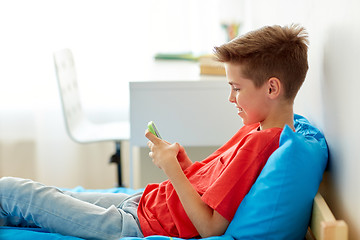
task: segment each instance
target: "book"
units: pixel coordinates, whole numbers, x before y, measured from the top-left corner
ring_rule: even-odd
[[[214,56],[215,55],[210,54],[208,55],[204,55],[199,57],[200,74],[203,75],[217,75],[224,76],[226,75],[224,65],[223,63],[216,60]]]
[[[184,52],[186,53],[159,53],[155,54],[154,58],[157,60],[181,60],[196,61],[198,60],[198,56],[196,56],[193,54],[189,52],[190,53]]]

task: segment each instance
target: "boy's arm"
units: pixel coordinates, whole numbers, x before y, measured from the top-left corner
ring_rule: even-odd
[[[185,210],[189,218],[199,233],[202,238],[213,236],[218,236],[224,234],[229,224],[229,222],[221,215],[206,204],[201,198],[197,191],[193,188],[191,184],[183,172],[175,167],[170,167],[164,170],[164,171],[174,187]]]
[[[179,144],[174,144],[170,145],[147,131],[145,135],[150,141],[148,144],[151,150],[150,155],[155,165],[162,169],[169,178],[177,193],[184,209],[189,218],[197,230],[201,237],[205,237],[218,235],[222,235],[226,230],[229,223],[226,219],[217,212],[211,208],[204,202],[202,200],[200,196],[191,184],[183,172],[181,167],[177,159],[177,156],[179,152],[180,146]]]

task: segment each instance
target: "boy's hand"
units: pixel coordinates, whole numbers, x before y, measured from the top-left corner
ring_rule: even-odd
[[[170,146],[177,145],[173,147],[179,148],[178,149],[177,159],[183,171],[192,164],[192,162],[189,158],[184,148],[184,147],[177,143],[176,143],[172,145],[166,141],[163,140],[157,137],[150,132],[146,130],[145,135],[150,141],[149,143],[148,141],[148,147],[149,147],[151,151],[148,155],[152,158],[155,165],[161,168],[161,165],[157,164],[158,162],[154,160],[153,153],[154,155],[154,151],[152,149],[153,145],[154,147],[154,142],[160,143],[159,142],[161,141],[166,144]]]
[[[150,131],[146,130],[145,135],[150,141],[147,144],[150,149],[150,151],[149,155],[152,159],[154,164],[161,169],[166,173],[167,173],[171,170],[179,167],[179,163],[177,159],[180,149],[180,145],[176,143],[172,144],[169,143],[157,137],[153,134]]]
[[[171,144],[157,137],[147,130],[146,131],[145,135],[149,140],[148,145],[151,151],[149,155],[153,160],[154,164],[163,170],[173,185],[184,209],[186,213],[197,230],[202,237],[206,237],[218,235],[222,235],[226,230],[229,223],[227,220],[216,211],[209,207],[201,198],[198,192],[193,187],[185,175],[182,170],[183,166],[187,167],[191,162],[186,153],[183,147],[176,143]]]

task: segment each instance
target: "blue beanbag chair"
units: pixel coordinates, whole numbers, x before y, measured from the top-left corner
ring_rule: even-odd
[[[233,219],[224,235],[207,238],[207,240],[232,240],[236,239],[243,240],[251,239],[256,240],[272,239],[277,240],[287,239],[295,240],[304,238],[310,218],[313,200],[317,192],[327,163],[328,153],[327,145],[323,134],[309,123],[305,118],[295,114],[294,119],[295,133],[286,125],[280,137],[280,146],[270,157],[256,181],[240,205]],[[8,240],[39,239],[53,240],[58,239],[75,240],[79,238],[52,233],[48,233],[41,229],[32,229],[9,227],[0,227],[0,239]],[[148,240],[180,240],[182,239],[163,236],[152,236],[144,238]],[[120,188],[119,189],[97,190],[108,192],[125,192],[131,194],[135,190]],[[81,188],[77,188],[72,191],[90,191]],[[140,238],[124,238],[128,240],[145,240]]]

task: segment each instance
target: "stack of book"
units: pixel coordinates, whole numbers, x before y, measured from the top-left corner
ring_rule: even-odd
[[[221,62],[216,61],[214,55],[210,55],[212,54],[208,55],[204,55],[199,57],[200,73],[200,74],[205,75],[226,75],[225,71],[224,64]]]
[[[180,60],[193,61],[197,61],[199,64],[200,70],[200,74],[203,75],[209,75],[226,76],[225,71],[224,64],[215,60],[215,58],[213,54],[200,55],[198,56],[191,53],[157,53],[154,58],[157,60]]]

